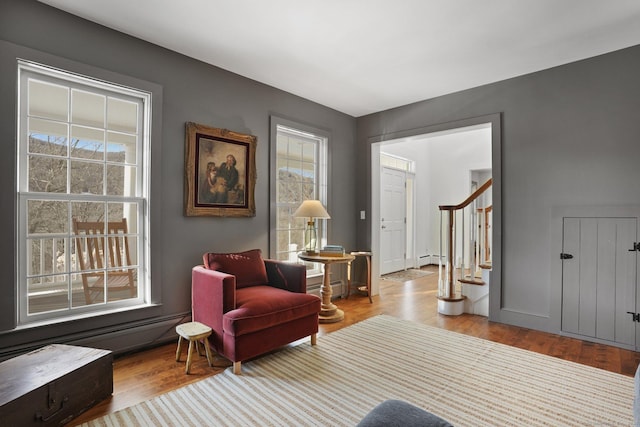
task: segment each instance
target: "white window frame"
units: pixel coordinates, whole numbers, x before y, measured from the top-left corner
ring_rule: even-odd
[[[283,251],[278,249],[278,238],[281,233],[289,233],[294,229],[303,232],[307,219],[297,219],[295,223],[289,223],[290,230],[285,230],[278,227],[279,221],[279,208],[284,206],[277,199],[277,189],[279,184],[278,157],[278,137],[283,134],[306,143],[315,145],[315,154],[316,160],[315,165],[316,175],[314,179],[314,196],[329,210],[327,193],[328,181],[328,148],[330,135],[325,131],[278,117],[272,116],[271,121],[271,159],[272,163],[271,174],[271,182],[275,184],[271,186],[271,205],[272,213],[271,218],[270,257],[292,262],[300,262],[297,257],[297,252],[302,250],[302,240],[296,252],[288,251],[284,257]],[[326,244],[328,235],[328,223],[326,219],[316,219],[316,226],[318,230],[318,238],[320,247]],[[322,265],[317,263],[305,263],[307,267],[307,277],[322,276]],[[292,213],[298,206],[287,204]]]
[[[148,233],[149,227],[149,203],[151,174],[150,165],[151,141],[150,137],[151,121],[151,93],[146,91],[81,75],[30,61],[18,60],[18,64],[17,187],[17,229],[16,248],[18,256],[17,305],[17,324],[24,326],[105,314],[110,312],[126,310],[150,305],[151,298],[150,279],[150,253]],[[136,228],[128,234],[135,238],[135,250],[137,261],[137,297],[123,300],[77,307],[72,307],[70,302],[67,308],[33,314],[28,314],[28,279],[27,204],[29,200],[51,200],[71,202],[79,202],[130,203],[138,206]],[[68,87],[134,101],[138,103],[138,127],[140,131],[136,140],[135,155],[136,163],[135,168],[136,178],[133,184],[136,188],[132,196],[124,196],[62,193],[42,193],[30,192],[27,163],[28,157],[28,102],[27,81],[31,78]],[[63,238],[73,239],[71,226]],[[69,116],[66,122],[70,130],[73,121]]]

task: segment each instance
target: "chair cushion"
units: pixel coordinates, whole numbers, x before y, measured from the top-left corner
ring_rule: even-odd
[[[247,251],[238,253],[207,253],[203,255],[204,264],[207,269],[219,271],[236,276],[236,289],[252,286],[261,285],[267,285],[268,279],[266,269],[260,248]]]
[[[269,328],[274,325],[278,325],[319,312],[321,307],[320,299],[316,296],[303,293],[292,292],[268,286],[255,286],[239,289],[236,293],[236,309],[225,313],[223,317],[223,329],[226,334],[238,336]]]

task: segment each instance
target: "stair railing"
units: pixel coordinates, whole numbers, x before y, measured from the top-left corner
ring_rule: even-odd
[[[451,302],[460,301],[464,299],[459,281],[467,276],[467,271],[472,279],[480,272],[480,265],[491,264],[490,249],[489,228],[491,221],[491,206],[477,207],[477,199],[492,186],[492,179],[489,179],[461,203],[456,205],[440,205],[440,242],[438,299]],[[470,207],[472,213],[469,217],[470,221],[468,232],[464,222],[466,214],[465,208]],[[442,259],[445,258],[444,273]],[[469,255],[464,251],[469,247]],[[469,260],[468,265],[465,260]]]

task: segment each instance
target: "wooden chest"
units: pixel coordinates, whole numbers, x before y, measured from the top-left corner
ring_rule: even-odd
[[[0,426],[49,426],[62,425],[111,395],[113,391],[113,357],[110,351],[74,346],[56,344],[10,359],[0,363]]]

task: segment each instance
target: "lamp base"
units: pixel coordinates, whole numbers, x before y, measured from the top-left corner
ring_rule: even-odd
[[[304,246],[306,255],[317,255],[317,233],[314,222],[313,218],[310,218],[305,229],[304,240]]]

